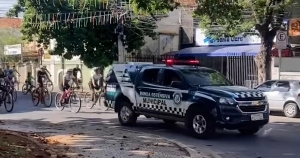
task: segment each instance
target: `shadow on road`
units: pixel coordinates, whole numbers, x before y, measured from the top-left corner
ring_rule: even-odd
[[[41,134],[45,135],[46,139],[52,144],[74,147],[73,154],[82,155],[84,157],[99,157],[103,158],[110,157],[126,157],[149,156],[160,157],[160,155],[167,155],[177,158],[188,155],[187,153],[175,144],[168,142],[160,137],[156,137],[148,134],[131,131],[126,131],[116,123],[116,119],[87,118],[70,117],[70,121],[55,123],[43,120],[5,120],[0,127],[6,129]]]

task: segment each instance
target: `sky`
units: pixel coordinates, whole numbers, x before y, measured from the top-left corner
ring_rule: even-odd
[[[0,17],[5,17],[6,12],[15,4],[17,4],[17,0],[0,0]]]

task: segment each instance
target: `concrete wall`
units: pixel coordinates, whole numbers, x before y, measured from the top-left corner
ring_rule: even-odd
[[[271,69],[272,75],[272,79],[278,79],[280,74],[280,79],[291,79],[300,80],[300,57],[285,57],[281,59],[280,73],[279,72],[279,59],[278,57],[274,57],[272,60],[272,71]]]
[[[153,40],[149,37],[145,37],[146,44],[141,49],[141,53],[144,54],[159,55],[167,53],[167,52],[176,51],[179,49],[180,39],[179,33],[180,27],[183,27],[184,32],[183,35],[182,43],[192,43],[193,41],[193,20],[191,12],[187,12],[181,9],[177,9],[170,13],[168,17],[164,18],[157,22],[157,29],[155,30],[159,35],[157,39]]]

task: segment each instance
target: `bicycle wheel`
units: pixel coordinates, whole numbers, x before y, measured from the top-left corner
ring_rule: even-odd
[[[84,102],[86,107],[90,109],[92,109],[94,107],[94,103],[92,99],[92,94],[90,92],[86,92],[84,96]]]
[[[63,105],[62,104],[60,101],[60,99],[62,95],[62,93],[60,92],[56,94],[55,97],[55,103],[56,109],[61,111],[66,107]]]
[[[44,95],[43,102],[46,107],[51,107],[52,103],[52,97],[51,92],[46,89],[48,88],[44,88]],[[49,102],[46,102],[47,101]]]
[[[35,89],[32,91],[32,101],[34,106],[37,106],[39,103],[40,102],[39,97],[39,93],[38,92],[39,88]]]
[[[81,100],[80,98],[76,93],[72,92],[71,96],[70,94],[69,102],[69,106],[71,110],[71,112],[78,113],[80,111],[81,107]]]
[[[53,83],[51,81],[47,81],[46,84],[47,89],[52,92],[53,90]]]
[[[14,103],[12,95],[10,93],[6,93],[6,94],[3,101],[5,109],[7,112],[11,112],[12,111],[14,107]]]
[[[28,87],[25,83],[22,87],[22,93],[25,95],[27,95],[28,91]]]

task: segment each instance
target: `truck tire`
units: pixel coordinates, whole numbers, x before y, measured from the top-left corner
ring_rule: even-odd
[[[176,123],[177,121],[165,119],[163,119],[164,123],[168,125],[172,125]]]
[[[256,134],[259,130],[261,128],[257,127],[252,127],[254,128],[242,129],[238,129],[239,132],[244,135],[251,135]]]
[[[186,117],[186,119],[185,124],[186,128],[191,135],[196,138],[201,139],[207,139],[213,137],[215,134],[216,127],[215,126],[215,122],[213,117],[209,112],[203,111],[190,111]]]
[[[134,125],[136,123],[137,119],[138,116],[135,114],[130,103],[126,102],[122,102],[120,106],[120,110],[118,112],[118,118],[121,125],[128,126]]]

